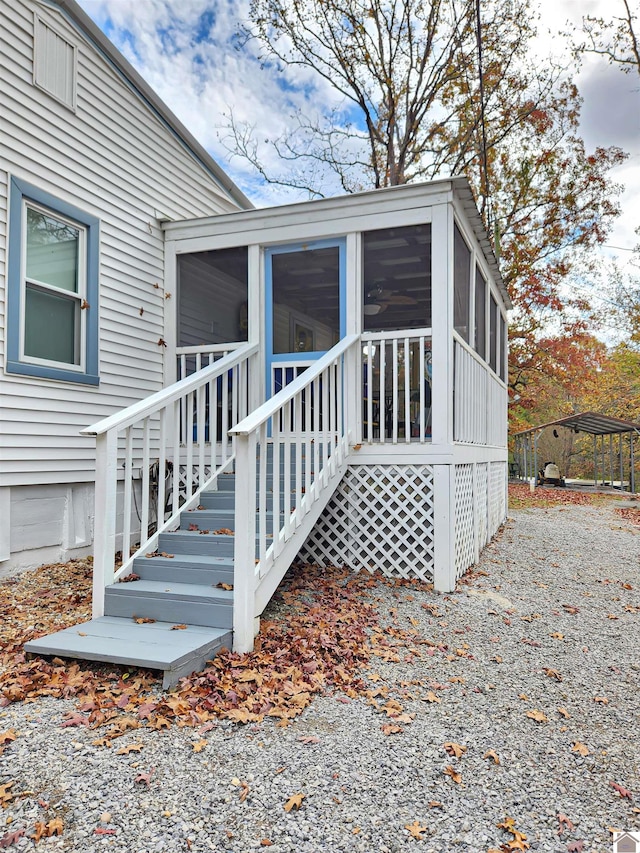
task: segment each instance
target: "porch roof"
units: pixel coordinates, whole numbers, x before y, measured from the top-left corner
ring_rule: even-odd
[[[590,411],[571,415],[563,418],[542,424],[514,433],[514,436],[528,435],[551,426],[561,426],[579,432],[583,432],[595,435],[617,434],[634,432],[640,435],[640,423],[636,423]]]

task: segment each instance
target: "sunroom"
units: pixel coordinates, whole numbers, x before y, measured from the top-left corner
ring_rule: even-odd
[[[451,179],[165,224],[165,329],[165,389],[84,431],[97,439],[96,519],[94,598],[94,623],[110,616],[112,635],[116,620],[146,615],[160,625],[178,622],[223,629],[223,641],[240,652],[251,649],[259,617],[290,565],[298,560],[430,581],[438,591],[451,591],[505,518],[507,473],[507,311],[511,305],[466,178]],[[194,658],[158,664],[169,683],[199,661]],[[113,583],[133,573],[137,583]],[[123,564],[115,571],[116,551],[123,552]]]

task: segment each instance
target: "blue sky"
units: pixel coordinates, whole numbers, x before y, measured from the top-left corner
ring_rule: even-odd
[[[275,138],[295,121],[296,113],[312,113],[317,102],[340,107],[340,102],[329,86],[303,71],[294,82],[271,68],[262,66],[251,47],[238,47],[238,24],[247,16],[248,0],[78,0],[83,7],[175,113],[257,204],[275,204],[301,196],[297,193],[264,185],[240,159],[230,159],[220,139],[226,135],[226,117],[232,109],[236,119],[256,127],[258,139]],[[640,82],[637,75],[625,75],[596,58],[587,60],[578,81],[584,98],[582,130],[588,150],[598,145],[618,144],[632,155],[627,163],[616,172],[615,179],[628,187],[623,200],[624,213],[608,243],[629,249],[638,241],[633,232],[640,222]],[[571,20],[571,26],[577,26],[583,13],[611,12],[618,0],[540,0],[541,51],[562,46],[557,34]],[[623,263],[629,259],[628,253],[616,251]]]

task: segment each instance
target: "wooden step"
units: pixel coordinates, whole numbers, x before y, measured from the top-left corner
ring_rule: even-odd
[[[185,630],[173,630],[175,622],[160,622],[137,624],[132,619],[104,616],[26,643],[24,650],[30,654],[51,655],[106,662],[149,669],[158,669],[164,671],[163,688],[167,689],[177,684],[179,679],[200,670],[224,647],[231,648],[233,632],[224,628],[215,628],[188,624]]]
[[[139,557],[134,560],[133,572],[142,578],[164,582],[175,582],[188,583],[209,586],[222,582],[233,584],[233,558],[183,554],[170,558],[159,556],[150,558]]]
[[[201,535],[205,536],[212,535],[213,531],[223,529],[229,529],[233,530],[235,526],[235,509],[216,509],[206,510],[198,510],[188,513],[182,513],[180,523],[180,530],[188,530],[192,525],[196,525],[196,529],[191,532],[206,531],[211,531],[209,534],[202,533]],[[271,510],[267,509],[266,513],[267,523],[269,530],[271,527],[273,514]],[[281,523],[284,519],[284,515],[281,511],[280,516]]]
[[[233,591],[193,584],[153,581],[142,579],[131,583],[115,583],[105,588],[105,615],[132,618],[149,618],[159,621],[169,621],[182,624],[186,623],[210,627],[233,628]]]
[[[234,558],[234,535],[212,534],[207,534],[180,529],[174,532],[159,534],[158,551],[172,554],[176,557],[184,555],[203,555],[215,557]]]

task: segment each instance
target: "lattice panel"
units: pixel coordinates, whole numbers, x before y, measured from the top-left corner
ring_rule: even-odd
[[[506,513],[506,463],[500,462],[491,462],[490,467],[489,498],[489,537],[493,536],[504,520]]]
[[[488,533],[488,463],[478,463],[475,467],[475,496],[476,520],[478,543],[478,549],[482,550],[487,543],[489,538]]]
[[[455,564],[456,578],[460,577],[475,562],[473,479],[473,464],[455,465],[455,496],[454,500],[455,512]]]
[[[312,531],[299,555],[301,559],[322,565],[346,565],[355,570],[380,571],[386,575],[432,581],[434,560],[433,531],[433,472],[431,466],[359,465],[349,467],[341,484]]]

